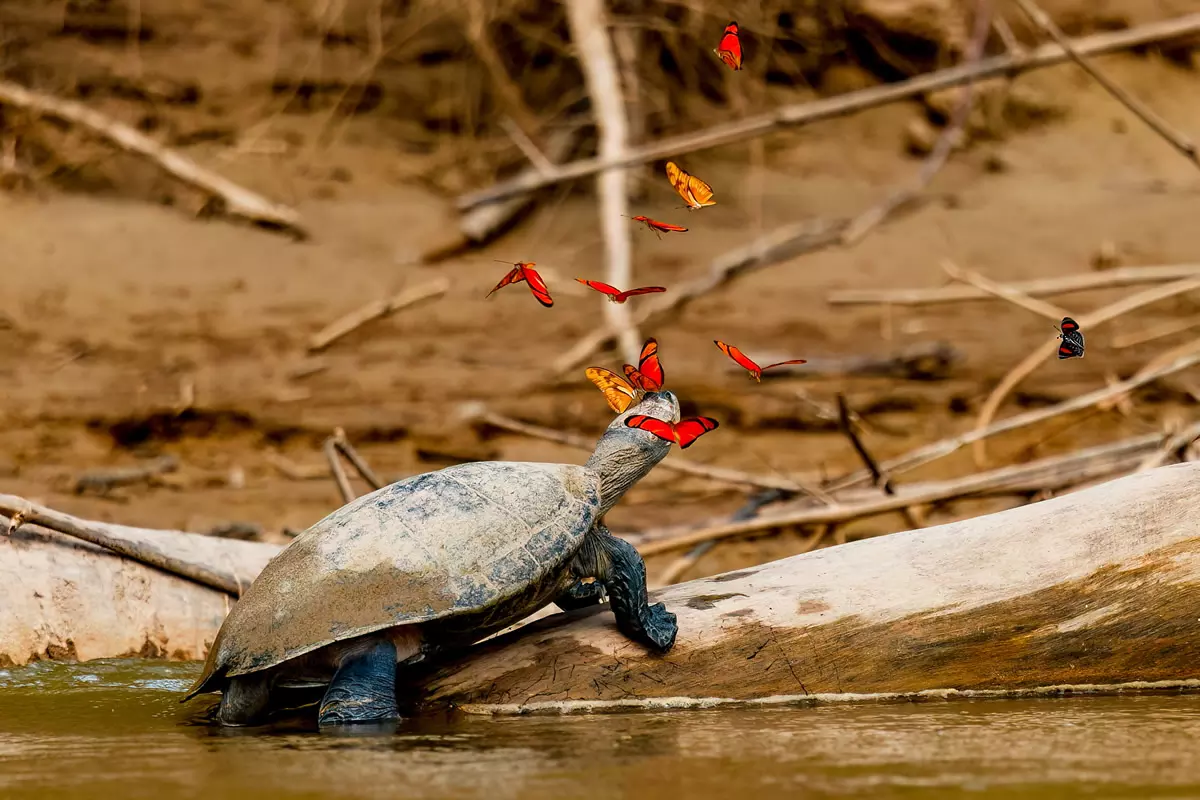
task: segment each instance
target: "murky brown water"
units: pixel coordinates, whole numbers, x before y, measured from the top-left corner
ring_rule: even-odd
[[[52,800],[87,797],[234,800],[245,798],[552,798],[603,797],[686,798],[871,796],[939,798],[1200,797],[1200,696],[970,702],[702,711],[559,717],[437,719],[407,723],[391,734],[337,736],[305,731],[227,731],[198,722],[202,702],[181,707],[177,702],[199,665],[107,660],[78,665],[45,663],[0,672],[0,798]]]

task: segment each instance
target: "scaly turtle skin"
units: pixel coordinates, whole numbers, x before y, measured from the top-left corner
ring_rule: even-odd
[[[669,452],[669,442],[623,423],[630,414],[645,414],[671,422],[679,421],[679,405],[673,393],[651,393],[611,422],[585,466],[512,462],[477,462],[411,477],[354,500],[307,529],[266,566],[225,619],[208,654],[203,672],[184,700],[203,692],[222,691],[217,720],[226,725],[254,724],[268,713],[272,687],[291,684],[329,684],[318,711],[321,725],[381,721],[399,717],[395,689],[395,664],[420,660],[446,648],[467,645],[504,628],[554,601],[565,610],[598,602],[606,591],[620,631],[662,653],[672,648],[676,633],[675,615],[647,602],[644,563],[632,545],[610,534],[602,522],[604,514]]]

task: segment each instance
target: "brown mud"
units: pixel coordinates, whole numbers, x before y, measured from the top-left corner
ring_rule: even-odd
[[[230,522],[257,523],[272,542],[315,522],[340,504],[333,480],[291,480],[272,464],[273,452],[306,466],[321,464],[321,442],[338,425],[386,480],[478,458],[583,461],[587,454],[516,436],[477,431],[456,418],[459,404],[474,400],[522,420],[592,435],[612,419],[603,399],[579,371],[561,385],[547,386],[552,361],[602,320],[600,298],[572,279],[602,277],[602,246],[588,185],[551,193],[537,214],[485,251],[422,267],[416,256],[455,225],[452,190],[479,187],[446,166],[473,157],[471,143],[443,132],[412,134],[425,124],[359,103],[342,115],[314,81],[288,96],[283,77],[301,75],[311,33],[268,24],[269,13],[186,2],[176,14],[143,2],[148,35],[119,37],[98,21],[74,31],[36,3],[5,0],[0,7],[9,50],[5,76],[64,90],[175,145],[197,161],[300,211],[314,238],[306,243],[220,219],[194,218],[202,201],[146,166],[68,131],[56,131],[53,179],[0,196],[0,480],[5,490],[86,517],[202,532]],[[1089,271],[1103,250],[1125,265],[1200,262],[1200,181],[1194,168],[1070,64],[1019,77],[1004,121],[953,157],[922,203],[848,249],[831,249],[752,273],[641,334],[658,338],[669,384],[688,412],[715,415],[722,426],[682,455],[696,461],[767,474],[836,475],[860,466],[847,439],[812,419],[811,398],[831,409],[838,390],[873,424],[866,441],[880,459],[969,427],[990,387],[1052,331],[1048,320],[994,300],[906,309],[828,306],[824,296],[839,289],[941,285],[943,257],[1002,281]],[[687,155],[684,166],[714,186],[718,205],[688,214],[654,167],[634,212],[688,225],[690,232],[661,239],[635,229],[635,281],[669,286],[703,273],[712,255],[744,244],[758,231],[809,218],[854,215],[915,176],[920,162],[906,151],[906,130],[925,108],[915,101],[768,137],[761,152],[750,142]],[[1126,376],[1189,334],[1117,350],[1110,339],[1200,311],[1195,296],[1163,302],[1088,334],[1087,358],[1043,364],[1001,411],[1055,402]],[[1165,418],[1195,416],[1200,378],[1186,373],[1137,392],[1135,408],[1062,418],[991,444],[993,462],[1021,460],[1157,430]],[[711,343],[719,337],[759,360],[883,355],[918,343],[950,342],[964,357],[945,381],[810,376],[748,382]],[[699,520],[740,506],[742,491],[658,471],[610,515],[614,531]],[[1110,74],[1182,130],[1200,136],[1199,74],[1190,63],[1150,52],[1097,59]],[[441,275],[454,281],[444,297],[369,324],[310,359],[303,351],[311,334],[363,304]],[[722,544],[681,577],[689,578],[778,558],[801,549],[804,534]],[[82,473],[175,456],[179,469],[103,493],[74,491]],[[507,268],[493,261],[535,260],[557,301],[542,309],[521,285],[484,297]],[[1074,33],[1146,16],[1142,0],[1123,0],[1078,17]],[[1121,296],[1116,289],[1051,298],[1077,316]],[[955,476],[974,468],[965,452],[896,479]],[[850,525],[850,538],[896,530],[904,521],[898,513]],[[935,523],[997,507],[971,501],[931,514]],[[1153,19],[1194,10],[1192,3],[1163,3]],[[795,102],[813,90],[775,88],[773,100]],[[610,352],[590,362],[616,369],[621,360]],[[29,120],[4,119],[23,136]],[[387,66],[396,81],[406,61]]]

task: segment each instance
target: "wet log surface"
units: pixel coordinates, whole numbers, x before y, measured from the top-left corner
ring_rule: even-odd
[[[427,701],[485,713],[514,713],[689,698],[753,700],[783,696],[907,693],[942,690],[1015,690],[1049,686],[1165,681],[1185,685],[1200,675],[1200,465],[1180,464],[1140,473],[1062,497],[974,519],[848,544],[666,588],[651,595],[678,615],[679,635],[673,651],[665,657],[651,655],[619,634],[607,607],[546,618],[479,648],[470,657],[444,667],[426,679]]]

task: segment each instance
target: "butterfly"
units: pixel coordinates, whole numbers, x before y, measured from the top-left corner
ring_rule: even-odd
[[[516,262],[513,267],[489,293],[487,298],[500,289],[511,284],[525,281],[536,300],[545,307],[551,307],[554,303],[547,286],[539,274],[533,268],[536,262]]]
[[[1058,359],[1066,359],[1076,357],[1080,358],[1084,357],[1085,343],[1084,337],[1077,322],[1069,317],[1064,317],[1061,321],[1059,328],[1062,342],[1058,349]]]
[[[649,432],[664,440],[678,444],[681,449],[686,449],[704,434],[716,429],[719,425],[717,420],[707,417],[688,417],[675,424],[645,415],[633,415],[625,420],[626,427],[637,428]]]
[[[637,367],[628,364],[624,365],[624,373],[629,382],[635,387],[647,392],[656,392],[661,390],[665,381],[665,374],[658,357],[658,345],[656,339],[648,338],[644,344],[639,359],[639,363]]]
[[[576,278],[577,281],[606,295],[610,301],[620,304],[624,303],[629,297],[646,294],[663,292],[667,291],[665,287],[645,287],[633,289],[622,292],[605,283]]]
[[[762,367],[760,367],[736,347],[714,339],[714,344],[739,365],[749,371],[751,377],[761,383],[761,375],[765,370],[775,367],[790,364],[804,364],[807,360],[797,359],[779,362]]]
[[[645,216],[640,215],[630,218],[635,221],[643,223],[661,239],[660,233],[669,232],[685,232],[689,229],[685,227],[671,224],[655,220]]]
[[[731,21],[726,27],[723,35],[718,46],[714,51],[723,62],[733,70],[742,70],[742,52],[739,34],[739,27],[736,21]]]
[[[713,190],[708,184],[684,171],[672,161],[668,161],[665,167],[667,176],[672,185],[692,210],[716,204],[712,199]]]
[[[602,391],[611,410],[618,414],[624,412],[642,392],[617,373],[602,367],[589,367],[584,371],[588,379]]]

